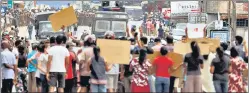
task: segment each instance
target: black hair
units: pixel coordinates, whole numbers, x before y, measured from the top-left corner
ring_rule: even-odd
[[[37,48],[39,52],[44,53],[45,51],[45,44],[40,44]]]
[[[95,60],[98,62],[100,50],[101,49],[97,46],[96,45],[93,49]]]
[[[62,35],[58,35],[56,38],[56,43],[58,44],[62,44],[63,42],[63,36]]]
[[[93,38],[89,38],[87,39],[89,40],[84,41],[84,46],[90,46],[95,45],[95,42],[92,40],[92,43],[89,39],[92,39]]]
[[[80,42],[75,42],[76,46],[80,46]]]
[[[64,45],[67,41],[67,38],[64,34],[62,37],[63,37],[63,43]]]
[[[185,34],[183,37],[182,35],[182,38],[186,38]]]
[[[143,64],[146,59],[146,55],[147,53],[146,49],[140,49],[139,58],[139,63],[143,68]]]
[[[160,52],[162,56],[163,56],[167,55],[168,51],[166,47],[164,45],[162,48],[161,46]]]
[[[243,37],[239,36],[235,36],[235,38],[238,42],[239,45],[241,45],[243,41]]]
[[[23,55],[25,50],[25,46],[23,45],[19,45],[17,48],[19,53],[22,55]]]
[[[125,37],[120,37],[119,40],[127,40],[127,38]]]
[[[36,50],[38,46],[37,44],[33,44],[32,46],[32,50]]]
[[[15,46],[19,46],[22,42],[21,40],[17,40],[16,42],[15,40]]]
[[[196,41],[192,41],[191,43],[192,55],[194,58],[198,58],[200,55],[200,50],[198,45]]]
[[[222,47],[218,47],[216,50],[217,53],[220,60],[220,62],[224,62],[223,58],[224,52]]]
[[[128,39],[131,41],[129,42],[135,42],[135,39],[133,38]]]
[[[154,42],[161,42],[161,40],[158,36],[157,38],[155,38]]]
[[[173,44],[173,37],[171,36],[167,36],[166,39],[167,44]]]
[[[66,44],[66,45],[67,50],[70,46],[71,45]]]
[[[141,37],[140,40],[145,44],[147,44],[148,40],[148,38],[146,37]]]
[[[45,44],[45,42],[43,41],[41,41],[40,44]]]
[[[220,46],[223,48],[224,51],[228,49],[228,44],[224,42],[223,43],[222,42]]]
[[[56,40],[55,39],[57,38],[53,37],[50,37],[50,43],[56,43]]]
[[[235,47],[232,47],[230,51],[231,57],[235,58],[235,57],[239,56],[239,54]]]

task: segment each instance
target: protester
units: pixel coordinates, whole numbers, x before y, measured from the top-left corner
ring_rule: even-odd
[[[27,72],[25,71],[27,71],[26,67],[27,55],[25,52],[25,46],[21,45],[18,46],[18,51],[19,53],[17,65],[18,67],[18,74],[17,81],[18,79],[16,86],[17,93],[18,92],[28,92],[27,87],[27,79],[26,75],[27,77]]]
[[[153,66],[155,70],[156,74],[156,83],[155,81],[156,92],[169,92],[170,80],[170,76],[169,71],[173,72],[174,71],[183,65],[181,65],[175,68],[173,67],[173,63],[174,64],[172,60],[166,56],[168,53],[167,48],[164,46],[163,48],[162,46],[160,50],[161,56],[157,57],[153,62]]]
[[[153,54],[154,52],[154,50],[150,47],[148,47],[148,38],[146,37],[141,37],[139,41],[136,35],[135,37],[136,41],[138,45],[137,47],[136,45],[134,52],[135,50],[135,54],[139,54],[139,50],[142,49],[146,49],[148,55],[149,54]],[[140,41],[142,42],[139,42]]]
[[[186,36],[182,36],[181,42],[182,41],[184,43],[188,42],[187,41],[187,37]]]
[[[49,92],[54,92],[58,80],[58,91],[60,92],[64,92],[65,82],[65,74],[69,61],[69,53],[67,49],[62,45],[64,43],[63,38],[64,40],[63,36],[60,35],[56,37],[56,45],[52,47],[48,50],[49,57],[48,58],[47,68],[47,72],[46,76],[49,82],[48,82],[50,86],[49,88]]]
[[[46,78],[47,68],[48,59],[48,55],[45,50],[46,46],[44,44],[40,44],[38,47],[38,50],[40,54],[41,55],[37,58],[38,62],[37,68],[39,69],[40,75],[39,74],[40,78],[39,76],[41,83],[41,92],[43,93],[47,93],[48,91],[48,82]]]
[[[231,60],[230,58],[231,63],[229,64],[231,64],[229,68],[229,79],[228,92],[238,92],[236,93],[242,92],[246,92],[245,87],[243,86],[245,86],[243,82],[243,77],[242,79],[243,75],[242,72],[247,69],[248,69],[248,67],[241,57],[240,58],[238,48],[234,47],[232,47],[230,51],[231,51]]]
[[[16,24],[14,29],[15,33],[15,36],[16,38],[19,34],[19,30]]]
[[[19,44],[20,45],[24,45],[23,44],[21,40],[16,40],[14,45],[16,46],[13,46],[12,54],[13,53],[14,53],[16,57],[17,60],[19,55],[18,49]]]
[[[10,46],[8,41],[2,41],[1,43],[1,47],[3,50],[3,52],[1,52],[1,62],[3,66],[2,71],[2,87],[1,92],[4,93],[12,93],[13,82],[16,83],[17,73],[17,64],[15,55],[9,50]]]
[[[135,41],[132,37],[130,40],[131,44],[130,53],[130,60],[129,65],[121,65],[121,67],[120,80],[123,81],[124,86],[125,90],[123,91],[127,92],[131,92],[130,86],[131,88],[130,84],[131,86],[131,80],[133,71],[131,71],[129,70],[130,64],[131,60],[132,62],[133,56],[132,56],[134,53]]]
[[[42,53],[38,51],[38,47],[40,44],[44,44],[44,42],[40,42],[37,46],[36,52],[37,50],[37,52],[31,56],[32,57],[28,59],[28,62],[35,66],[36,68],[37,69],[38,69],[37,66],[38,68],[38,58],[39,58],[41,54]],[[40,76],[40,71],[39,70],[36,70],[35,76],[36,80],[36,84],[37,90],[36,92],[42,92],[42,82]],[[35,62],[32,62],[33,61]]]
[[[118,87],[116,86],[118,86],[119,72],[119,64],[110,64],[113,65],[111,69],[112,70],[110,70],[106,72],[107,76],[107,86],[108,92],[116,92],[116,91]],[[105,34],[105,39],[115,39],[115,37],[114,32],[111,31],[107,31]]]
[[[131,64],[129,70],[134,72],[133,73],[131,83],[131,92],[150,92],[150,88],[148,78],[150,72],[148,71],[151,71],[151,65],[149,61],[146,57],[147,53],[146,49],[140,49],[139,53],[139,57],[133,59],[131,63],[129,64]]]
[[[228,49],[229,45],[228,44],[223,42],[222,44],[221,42],[221,47],[223,48],[224,54],[231,56],[230,55],[230,51]]]
[[[160,38],[164,38],[165,33],[164,35],[164,29],[163,31],[162,25],[160,25],[158,31],[158,37]]]
[[[26,64],[28,65],[28,74],[29,72],[28,77],[29,75],[28,80],[28,92],[36,92],[37,87],[36,82],[37,84],[36,79],[36,77],[35,77],[37,69],[36,66],[37,68],[37,60],[31,60],[31,59],[37,52],[37,47],[38,47],[35,43],[32,47],[32,51],[28,54],[27,59],[28,57],[28,60]]]
[[[185,72],[183,72],[187,74],[187,78],[185,87],[183,92],[202,92],[202,88],[201,75],[201,70],[199,70],[204,68],[203,62],[203,58],[200,54],[200,50],[198,45],[197,42],[193,41],[192,43],[191,41],[191,48],[192,52],[185,55],[184,61],[185,65]]]
[[[89,81],[90,77],[90,73],[87,69],[87,60],[92,57],[93,57],[93,48],[95,45],[95,36],[93,35],[90,35],[86,36],[84,40],[85,41],[84,45],[86,46],[82,49],[84,50],[79,54],[78,53],[78,58],[80,62],[79,68],[80,72],[80,78],[81,92],[86,92],[90,90],[90,86]]]
[[[53,47],[56,43],[55,37],[50,37],[49,41],[50,39],[50,47]]]
[[[66,44],[66,48],[68,49],[70,55],[69,58],[69,62],[67,66],[66,79],[65,77],[66,81],[65,79],[65,85],[64,92],[67,93],[71,93],[74,91],[72,91],[74,84],[73,68],[72,64],[74,60],[75,61],[76,60],[76,56],[74,52],[72,51],[73,45],[74,47],[73,43],[69,42]]]
[[[33,26],[31,22],[30,22],[27,28],[28,29],[29,37],[30,41],[32,38]]]
[[[148,20],[147,20],[146,24],[147,32],[147,36],[151,36],[152,30],[152,23],[150,19]]]
[[[112,66],[107,64],[102,56],[100,56],[100,49],[99,47],[95,47],[93,48],[94,56],[95,57],[91,57],[87,62],[88,71],[92,71],[91,72],[89,83],[91,84],[90,88],[91,86],[91,92],[106,92],[107,90],[106,86],[107,82],[107,76],[105,72],[110,70]]]
[[[247,45],[243,38],[244,37],[239,36],[235,36],[235,41],[233,46],[236,47],[240,57],[244,58],[242,59],[248,58],[248,52]]]
[[[161,39],[159,38],[157,38],[153,41],[156,43],[155,46],[154,46],[151,48],[155,51],[160,51],[160,50],[163,45],[161,43]]]
[[[12,27],[10,31],[9,30],[9,35],[15,37],[16,37],[16,33],[14,28]]]
[[[213,74],[213,83],[215,84],[213,84],[215,88],[215,91],[219,93],[227,93],[228,91],[228,77],[230,62],[230,57],[224,53],[224,51],[222,47],[218,47],[216,50],[217,55],[216,56],[212,61],[210,69],[211,74]]]
[[[173,52],[174,50],[174,41],[173,43],[174,39],[173,36],[170,35],[166,37],[166,42],[168,43],[164,46],[166,47],[168,52]],[[170,86],[169,91],[170,93],[177,92],[177,88],[175,88],[176,84],[175,86],[175,80],[178,79],[180,79],[174,76],[170,76]]]

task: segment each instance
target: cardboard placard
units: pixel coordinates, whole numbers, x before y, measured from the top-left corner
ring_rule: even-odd
[[[106,59],[104,60],[108,63],[113,64],[117,63],[118,64],[129,64],[130,58],[130,42],[128,41],[115,40],[101,39],[97,39],[97,46],[101,47],[100,48],[100,55]]]
[[[187,42],[190,43],[193,41],[196,41],[199,45],[202,44],[209,45],[209,51],[211,52],[215,52],[216,48],[218,48],[220,45],[220,40],[216,38],[197,38],[195,39],[188,39]],[[200,49],[202,50],[201,46]],[[204,49],[206,49],[205,47]]]
[[[178,53],[184,55],[188,53],[191,53],[192,52],[191,47],[189,42],[187,43],[178,42],[174,44],[174,53]],[[206,44],[198,43],[198,47],[199,45],[201,55],[205,55],[210,53],[210,44]]]
[[[190,43],[187,43],[177,42],[175,43],[174,44],[174,53],[178,53],[184,55],[188,53],[192,52],[192,51],[190,47]]]
[[[154,59],[159,56],[161,55],[159,51],[154,51],[154,53],[152,54],[148,54],[147,56],[147,60],[148,58],[150,62],[153,63]]]
[[[172,59],[173,63],[173,67],[175,68],[182,64],[184,60],[183,55],[178,53],[171,52],[167,54],[168,57]],[[175,72],[169,71],[171,76],[180,77],[178,78],[183,77],[183,66],[179,67],[177,70],[173,71]]]
[[[78,22],[75,12],[72,6],[70,7],[69,7],[58,12],[49,16],[49,21],[51,21],[52,27],[54,31],[59,31],[62,27],[63,26],[67,27],[68,26],[69,26]]]
[[[209,44],[198,44],[198,45],[200,49],[200,54],[203,55],[208,55],[210,52],[210,48]]]

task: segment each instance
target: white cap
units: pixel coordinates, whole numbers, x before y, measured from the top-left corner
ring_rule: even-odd
[[[114,36],[114,32],[112,31],[106,31],[104,35],[104,36],[111,35],[109,36]]]
[[[90,35],[87,35],[84,39],[84,41],[86,41],[91,38],[92,40],[96,41],[96,38],[94,34]]]

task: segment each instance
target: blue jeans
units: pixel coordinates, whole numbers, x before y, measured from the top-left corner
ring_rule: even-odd
[[[156,86],[156,92],[164,93],[167,92],[165,93],[169,92],[170,80],[170,78],[162,77],[156,77],[155,88]]]
[[[107,92],[107,90],[106,85],[100,84],[91,84],[90,88],[91,86],[91,92]]]
[[[48,85],[49,87],[48,82],[46,78],[46,75],[40,74],[40,76],[42,87],[42,93],[48,93],[49,90]]]
[[[228,92],[228,81],[214,80],[213,82],[215,89],[216,93],[224,93]]]

